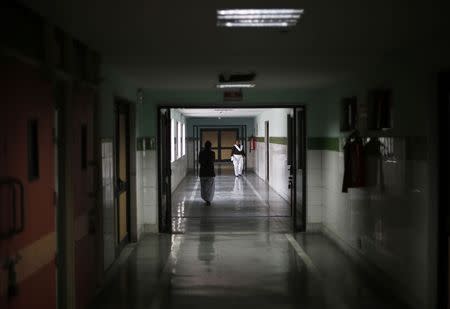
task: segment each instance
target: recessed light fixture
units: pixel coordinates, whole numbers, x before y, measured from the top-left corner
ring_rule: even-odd
[[[222,89],[231,89],[248,88],[255,88],[256,86],[256,84],[252,83],[220,83],[216,85],[217,88]]]
[[[222,27],[268,27],[277,28],[292,27],[296,25],[305,11],[302,9],[225,9],[221,10],[217,10],[217,26]]]

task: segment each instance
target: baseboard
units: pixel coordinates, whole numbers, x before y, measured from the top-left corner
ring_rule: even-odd
[[[120,268],[120,266],[124,264],[127,260],[130,255],[136,247],[138,243],[130,243],[124,247],[120,254],[108,268],[104,271],[102,280],[101,281],[96,289],[94,293],[95,296],[97,296],[101,293],[103,289],[114,277],[118,272]]]
[[[159,233],[159,231],[158,224],[144,224],[143,227],[143,234],[149,234],[147,233],[154,234]]]
[[[307,223],[306,230],[307,233],[318,233],[322,232],[322,223]]]
[[[331,240],[348,256],[376,282],[380,286],[385,286],[388,281],[391,289],[393,292],[402,301],[407,304],[412,308],[417,309],[421,309],[425,308],[425,304],[414,295],[401,283],[394,279],[388,274],[373,263],[367,260],[368,259],[336,234],[324,225],[322,225],[322,233]]]
[[[142,238],[142,237],[145,233],[145,226],[142,224],[138,232],[138,236],[137,241],[139,242]]]

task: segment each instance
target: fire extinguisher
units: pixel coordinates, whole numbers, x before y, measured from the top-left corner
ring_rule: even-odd
[[[252,135],[250,138],[250,150],[256,150],[256,138]]]

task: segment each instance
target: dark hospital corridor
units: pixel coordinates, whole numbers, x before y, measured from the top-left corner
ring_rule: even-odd
[[[410,308],[402,302],[385,286],[369,277],[327,238],[318,233],[297,234],[291,237],[290,206],[260,179],[253,174],[237,179],[226,165],[216,181],[216,196],[211,206],[204,206],[200,198],[198,176],[187,176],[173,194],[173,235],[146,236],[133,250],[126,261],[121,264],[103,292],[98,297],[91,308],[230,308],[341,308]],[[124,285],[129,286],[133,292],[123,290]]]
[[[0,309],[125,309],[188,308],[423,309],[450,309],[450,0],[382,0],[210,0],[206,1],[0,0]]]

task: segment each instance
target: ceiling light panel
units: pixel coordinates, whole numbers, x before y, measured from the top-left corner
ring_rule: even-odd
[[[292,27],[296,25],[305,11],[302,9],[228,9],[224,10],[217,10],[217,26],[222,27],[276,27],[274,28]]]
[[[256,87],[256,84],[250,83],[218,83],[216,87],[220,89],[229,89],[248,88],[252,88]]]

